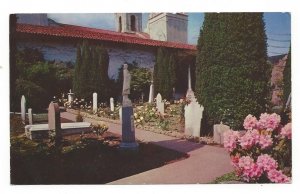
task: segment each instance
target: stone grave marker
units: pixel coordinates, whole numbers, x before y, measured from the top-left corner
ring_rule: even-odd
[[[156,99],[156,107],[159,113],[160,112],[162,115],[164,112],[164,102],[162,102],[162,97],[160,93],[158,93]]]
[[[93,112],[94,114],[97,113],[97,93],[93,93]]]
[[[70,88],[68,95],[68,101],[69,103],[73,102],[74,98],[74,92],[73,94]]]
[[[199,104],[196,100],[195,98],[192,98],[190,103],[189,104],[185,106],[185,135],[189,136],[200,137],[201,124],[203,109],[204,111],[204,107]]]
[[[33,119],[32,110],[30,107],[28,110],[28,115],[29,125],[33,125]]]
[[[25,123],[26,117],[26,100],[24,95],[22,95],[21,100],[21,118],[23,123]]]
[[[114,100],[111,96],[110,101],[110,109],[113,113],[114,109]]]
[[[128,97],[130,93],[130,86],[131,76],[128,70],[127,69],[127,64],[124,64],[123,73],[123,89],[122,93],[123,97],[122,110],[121,108],[122,114],[122,141],[120,145],[120,148],[126,150],[137,150],[138,148],[138,144],[135,139],[135,133],[134,122],[133,109],[131,101]]]
[[[230,131],[230,127],[226,125],[224,125],[221,121],[221,124],[215,124],[213,128],[214,128],[213,135],[214,133],[213,139],[215,143],[222,144],[224,143],[224,135],[223,137],[224,132],[228,131],[229,129]]]
[[[153,99],[154,93],[153,94],[154,90],[153,92],[154,88],[153,83],[151,82],[149,94],[149,101],[147,102],[152,103],[153,103]]]
[[[48,112],[48,126],[50,131],[55,131],[55,145],[60,145],[62,138],[61,125],[60,118],[60,114],[59,105],[56,103],[51,102],[49,105]]]

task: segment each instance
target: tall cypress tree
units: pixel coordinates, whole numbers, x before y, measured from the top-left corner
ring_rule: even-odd
[[[283,72],[283,98],[285,103],[286,103],[291,92],[291,49],[290,47],[287,59],[286,65]]]
[[[102,46],[99,49],[99,64],[98,70],[99,68],[100,82],[99,91],[100,95],[100,99],[103,101],[107,101],[107,100],[109,97],[109,89],[110,89],[108,84],[109,84],[108,70],[109,64],[109,55],[107,50]]]
[[[196,66],[196,94],[199,102],[204,105],[207,117],[215,123],[218,123],[222,121],[227,124],[236,129],[240,128],[245,117],[249,114],[253,114],[257,116],[261,113],[265,111],[270,96],[269,86],[268,82],[270,77],[270,68],[267,62],[266,42],[265,27],[262,13],[206,13],[203,28],[200,33],[201,35],[198,41],[198,50]]]
[[[161,94],[163,98],[168,100],[171,99],[172,95],[173,87],[175,86],[176,78],[176,66],[175,55],[170,53],[166,48],[159,48],[157,53],[156,62],[154,68],[154,77],[153,75],[154,82],[154,86],[155,94],[159,93]]]
[[[81,92],[80,79],[80,75],[79,77],[80,73],[82,64],[82,58],[81,45],[79,44],[77,44],[77,48],[76,59],[74,75],[73,82],[73,89],[76,94],[80,94]]]

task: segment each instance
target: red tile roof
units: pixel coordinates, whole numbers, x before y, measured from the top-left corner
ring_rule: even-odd
[[[123,33],[112,31],[100,29],[84,27],[80,26],[68,25],[64,24],[57,26],[42,26],[26,24],[17,24],[17,29],[16,27],[17,32],[24,33],[34,34],[39,35],[45,35],[61,37],[67,37],[88,39],[109,41],[121,43],[134,44],[149,46],[159,47],[163,47],[176,48],[188,50],[196,50],[196,46],[192,45],[174,42],[161,41],[155,40],[150,39],[149,35],[141,32],[137,33]]]

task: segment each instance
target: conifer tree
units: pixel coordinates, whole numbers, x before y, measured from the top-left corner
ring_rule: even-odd
[[[159,93],[161,94],[163,99],[167,99],[167,100],[171,99],[172,95],[173,87],[175,86],[176,78],[176,66],[175,55],[170,53],[166,48],[159,48],[157,53],[156,62],[154,68],[154,77],[153,75],[154,82],[154,86],[155,94]]]
[[[284,99],[283,97],[285,103],[286,103],[291,92],[291,49],[290,47],[287,59],[286,65],[284,69],[283,76],[283,95]]]
[[[198,101],[205,107],[206,114],[209,120],[214,121],[210,124],[217,123],[222,121],[235,129],[239,129],[242,126],[243,120],[249,113],[257,116],[266,110],[266,104],[268,103],[270,92],[268,83],[270,76],[270,68],[267,62],[266,42],[265,27],[262,13],[206,13],[203,25],[198,42],[198,51],[196,65],[196,93]]]
[[[81,45],[79,44],[78,43],[77,48],[76,59],[74,75],[73,82],[73,89],[76,94],[80,94],[81,93],[80,78],[79,74],[81,70],[82,62]]]

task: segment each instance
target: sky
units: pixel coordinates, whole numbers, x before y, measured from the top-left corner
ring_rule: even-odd
[[[268,48],[268,56],[272,56],[282,54],[286,54],[289,49],[291,37],[291,18],[290,13],[273,12],[267,12],[269,13],[264,13],[264,17],[266,29]],[[113,13],[90,13],[86,14],[82,13],[80,14],[48,14],[48,17],[56,21],[61,23],[77,25],[96,28],[111,30],[115,31],[115,19]],[[197,44],[199,33],[204,20],[204,13],[188,13],[188,44]],[[149,13],[143,13],[143,29],[145,29],[147,22]]]

